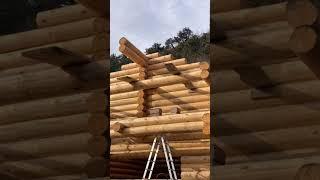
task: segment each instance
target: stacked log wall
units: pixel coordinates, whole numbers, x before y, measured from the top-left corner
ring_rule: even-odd
[[[182,165],[180,158],[187,156],[208,156],[210,152],[210,141],[209,136],[203,133],[204,122],[211,112],[209,110],[210,106],[209,65],[207,62],[200,62],[188,64],[184,58],[176,59],[171,55],[159,55],[159,52],[154,54],[144,55],[148,58],[145,64],[138,61],[141,64],[134,63],[123,65],[120,71],[110,73],[110,90],[111,94],[110,99],[110,113],[111,117],[110,121],[111,151],[111,164],[120,160],[130,160],[141,161],[143,166],[140,170],[140,176],[137,177],[128,173],[123,173],[125,177],[134,178],[141,178],[146,164],[154,137],[161,135],[166,136],[172,151],[173,157],[178,159],[175,163],[179,178],[182,171]],[[157,175],[167,174],[167,168],[164,162],[164,154],[159,151],[160,162],[157,161],[154,170],[153,177],[158,179]],[[123,50],[125,54],[129,52],[132,56],[133,53],[128,50]],[[111,178],[116,178],[118,177],[111,172]],[[132,82],[124,82],[129,79]]]
[[[101,87],[91,86],[60,68],[51,64],[24,56],[23,52],[50,47],[58,47],[88,58],[107,70],[107,52],[109,48],[109,30],[106,16],[101,16],[79,4],[39,13],[37,17],[38,29],[30,31],[7,35],[0,37],[0,79],[1,83],[0,130],[1,135],[0,146],[1,155],[0,166],[1,172],[6,172],[19,179],[58,179],[71,180],[95,177],[102,177],[106,175],[107,167],[101,172],[91,172],[90,164],[97,154],[104,159],[104,155],[96,152],[95,139],[106,141],[101,130],[99,135],[104,138],[96,138],[95,123],[93,126],[90,120],[102,124],[107,124],[108,119],[103,112],[95,110],[92,105],[99,101],[106,110],[106,94],[98,101],[92,97],[104,91],[105,83]]]
[[[318,143],[319,139],[318,129],[319,123],[317,119],[320,114],[317,107],[319,102],[317,88],[319,87],[317,57],[315,51],[316,45],[309,46],[311,42],[318,42],[313,39],[312,33],[317,34],[319,6],[313,1],[304,0],[298,1],[291,1],[253,7],[244,0],[225,1],[217,0],[212,4],[211,21],[211,46],[210,55],[214,73],[211,81],[212,87],[211,94],[214,116],[211,117],[211,124],[214,124],[211,141],[222,149],[226,155],[226,165],[211,165],[211,178],[216,179],[293,179],[307,168],[311,176],[318,177],[317,169],[320,163],[318,159],[319,151]],[[185,173],[191,179],[208,179],[208,172],[200,170],[196,173]]]

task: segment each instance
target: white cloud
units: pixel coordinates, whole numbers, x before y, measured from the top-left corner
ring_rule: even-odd
[[[196,33],[200,33],[209,31],[209,15],[210,0],[111,0],[111,13],[110,26],[111,30],[110,49],[111,53],[119,54],[118,49],[118,40],[124,36],[136,45],[139,49],[143,51],[154,43],[157,42],[164,43],[165,40],[175,35],[180,30],[185,27],[188,27]]]

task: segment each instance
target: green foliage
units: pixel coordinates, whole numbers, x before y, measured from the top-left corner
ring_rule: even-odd
[[[210,45],[209,42],[210,40],[209,33],[198,34],[194,34],[189,28],[184,28],[176,34],[177,35],[166,40],[164,45],[158,43],[154,43],[151,47],[146,49],[145,52],[148,54],[158,52],[162,55],[171,54],[176,58],[186,58],[190,62],[204,61],[209,59],[209,49]],[[121,65],[130,63],[131,61],[123,55],[117,56],[113,53],[110,58],[111,60],[111,72],[120,70]]]

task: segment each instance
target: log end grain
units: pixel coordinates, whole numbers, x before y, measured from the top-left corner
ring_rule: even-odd
[[[316,31],[312,28],[308,26],[303,26],[295,29],[295,30],[291,36],[289,42],[290,47],[294,52],[299,54],[304,53],[306,53],[310,51],[316,46],[318,39],[318,37]]]
[[[291,0],[293,1],[289,1],[287,5],[287,12],[288,22],[291,26],[296,27],[297,27],[305,25],[311,25],[315,23],[317,19],[318,15],[318,10],[312,2],[311,0]]]
[[[203,70],[200,75],[201,78],[204,79],[208,79],[210,74],[208,70]]]

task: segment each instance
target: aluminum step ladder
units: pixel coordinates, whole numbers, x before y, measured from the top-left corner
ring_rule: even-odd
[[[161,144],[162,144],[162,148],[164,153],[168,169],[170,179],[177,180],[177,177],[175,168],[174,163],[171,152],[170,147],[165,137],[163,136],[156,136],[154,139],[150,152],[146,166],[144,172],[142,180],[149,179],[151,178],[153,171],[154,167],[157,157]],[[151,163],[151,167],[149,169],[149,167]]]

